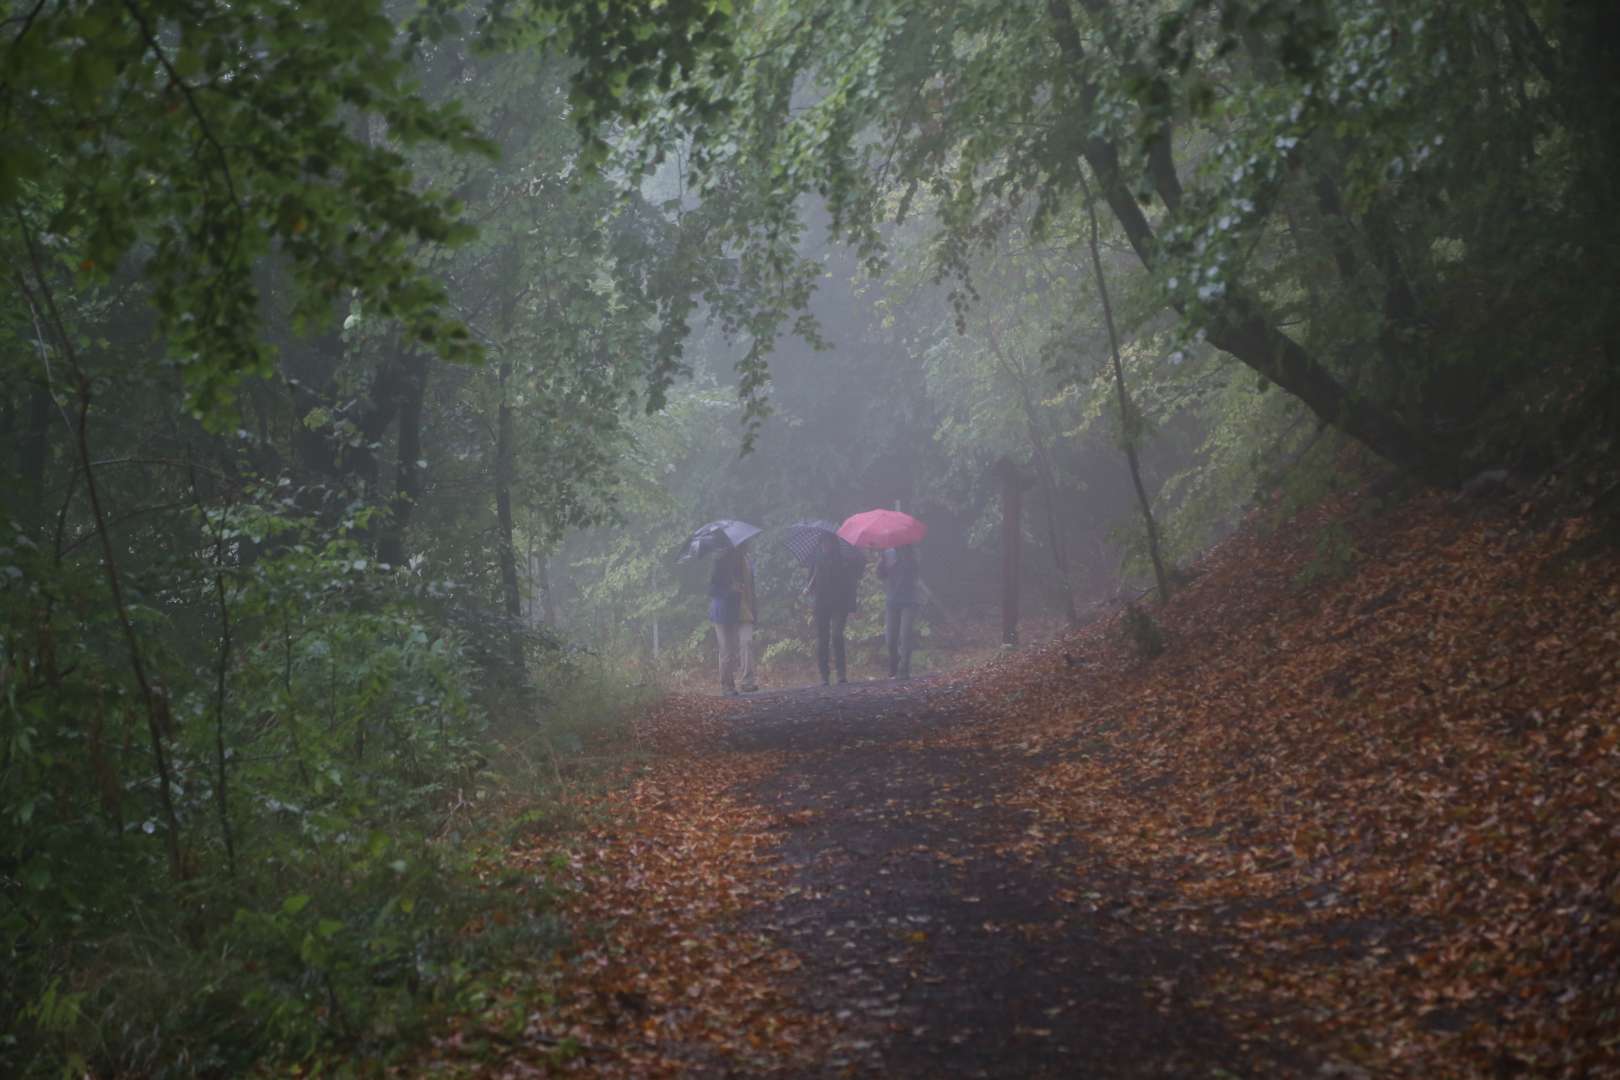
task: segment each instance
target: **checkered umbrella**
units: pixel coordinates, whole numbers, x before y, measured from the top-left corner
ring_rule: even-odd
[[[836,537],[838,526],[828,520],[818,519],[795,523],[783,529],[780,538],[784,546],[806,567],[813,565],[817,550],[824,536],[831,535]],[[864,557],[856,548],[840,539],[839,548],[842,555],[852,562],[864,562]]]

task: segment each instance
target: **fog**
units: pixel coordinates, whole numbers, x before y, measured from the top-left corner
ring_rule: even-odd
[[[779,543],[780,527],[806,519],[841,520],[874,506],[901,509],[927,522],[929,533],[918,549],[930,598],[925,607],[921,664],[950,667],[1001,645],[1003,532],[998,461],[1014,463],[1030,485],[1021,513],[1020,642],[1032,643],[1140,597],[1152,581],[1140,541],[1141,528],[1115,414],[1107,403],[1100,307],[1081,281],[1049,279],[1082,260],[1071,239],[1042,240],[1041,266],[1017,266],[1016,245],[1032,243],[1019,221],[964,282],[977,291],[960,327],[950,299],[965,283],[939,279],[926,254],[927,223],[885,227],[885,265],[871,268],[834,229],[822,199],[799,201],[803,232],[795,253],[818,268],[809,303],[810,334],[780,333],[769,352],[769,415],[754,446],[744,453],[735,364],[747,348],[706,318],[686,348],[691,380],[677,391],[673,415],[652,416],[635,424],[637,500],[622,522],[569,533],[546,559],[546,595],[537,600],[563,635],[652,662],[656,623],[659,669],[690,672],[713,647],[707,635],[706,567],[666,557],[689,530],[721,517],[743,519],[767,530],[752,546],[763,603],[754,647],[787,681],[804,678],[813,643],[808,604],[798,595],[807,572]],[[1139,439],[1150,493],[1195,462],[1203,429],[1194,414],[1173,413]],[[1234,501],[1185,529],[1174,555],[1187,560],[1226,526],[1239,507]],[[880,675],[881,583],[867,575],[868,619],[854,625],[874,647],[862,653]],[[998,359],[983,328],[1014,325],[1027,318],[1039,323],[997,335]],[[671,213],[699,214],[702,205],[687,195]],[[654,181],[646,190],[675,192],[674,183]]]

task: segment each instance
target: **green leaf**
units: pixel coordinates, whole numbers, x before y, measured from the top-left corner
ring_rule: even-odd
[[[108,55],[89,46],[76,50],[73,56],[70,89],[70,99],[74,107],[82,111],[89,111],[95,107],[99,97],[112,83],[116,75],[113,59]]]
[[[195,48],[184,44],[175,56],[173,63],[176,74],[182,79],[189,80],[201,72],[204,66],[204,61],[202,56]]]

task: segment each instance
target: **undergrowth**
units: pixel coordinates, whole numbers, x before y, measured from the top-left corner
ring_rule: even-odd
[[[123,882],[117,900],[78,910],[47,940],[43,918],[21,904],[7,881],[13,964],[0,981],[9,1020],[0,1031],[0,1073],[19,1076],[100,1075],[181,1076],[299,1068],[344,1072],[355,1059],[383,1065],[406,1054],[449,1015],[483,1015],[498,1004],[515,956],[549,954],[567,939],[544,873],[511,883],[488,869],[521,833],[577,828],[576,796],[635,755],[628,717],[657,691],[630,685],[594,656],[554,654],[536,664],[537,701],[492,713],[451,759],[428,765],[420,786],[386,791],[334,774],[321,801],[277,804],[252,820],[254,834],[239,836],[236,873],[199,872],[174,887],[133,863],[103,860],[94,872]]]

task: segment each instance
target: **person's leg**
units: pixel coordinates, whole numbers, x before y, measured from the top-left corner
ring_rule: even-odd
[[[823,684],[829,682],[829,641],[832,619],[830,611],[817,608],[814,614],[814,619],[817,638],[816,655],[818,668]],[[840,673],[842,667],[840,661]]]
[[[718,649],[720,685],[723,690],[731,691],[735,689],[734,678],[734,668],[736,653],[734,638],[735,624],[714,623],[714,627]]]
[[[848,613],[840,612],[830,617],[830,630],[832,641],[832,652],[838,683],[846,683],[846,646],[845,635]],[[824,681],[827,676],[827,665],[823,660],[822,670]]]
[[[887,605],[885,611],[885,634],[889,663],[889,675],[893,679],[898,673],[901,620],[904,608],[897,605]]]
[[[741,689],[752,691],[758,688],[756,684],[751,644],[755,624],[748,622],[737,624],[737,647],[739,674]]]
[[[900,618],[901,626],[899,634],[900,642],[900,652],[899,673],[901,678],[909,678],[911,673],[911,657],[915,642],[915,625],[917,609],[916,605],[904,605]]]

